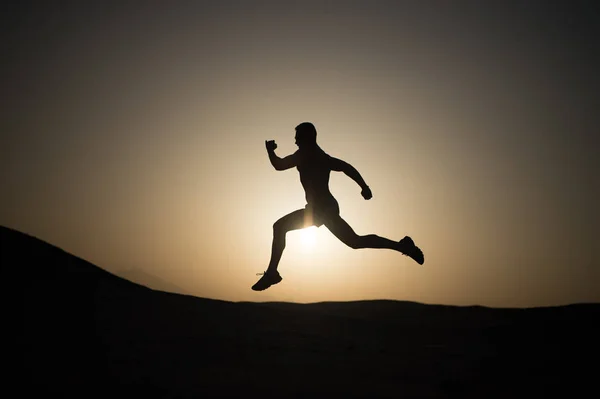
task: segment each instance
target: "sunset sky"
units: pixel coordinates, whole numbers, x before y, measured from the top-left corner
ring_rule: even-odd
[[[0,168],[0,224],[33,235],[118,275],[161,280],[190,295],[234,301],[289,301],[300,302],[393,299],[443,304],[525,307],[600,301],[600,148],[599,7],[593,2],[364,1],[253,1],[91,2],[23,2],[2,8],[2,34]],[[324,227],[289,233],[279,269],[284,281],[263,292],[250,291],[269,261],[273,223],[281,216],[306,205],[296,169],[276,172],[269,162],[263,141],[276,140],[280,157],[295,151],[294,127],[305,120],[316,124],[319,144],[327,153],[355,165],[373,191],[373,199],[365,202],[356,183],[341,173],[332,173],[330,186],[345,219],[358,234],[376,234],[397,240],[409,234],[426,254],[423,267],[395,251],[347,248]]]

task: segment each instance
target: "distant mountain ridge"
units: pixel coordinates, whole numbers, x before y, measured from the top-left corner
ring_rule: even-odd
[[[124,270],[114,273],[129,281],[139,284],[152,289],[167,292],[184,294],[185,295],[191,294],[181,287],[160,277],[138,268],[132,268],[130,269]]]
[[[7,391],[12,387],[24,395],[58,393],[63,397],[194,397],[229,396],[294,397],[303,396],[387,397],[401,395],[409,397],[520,397],[564,391],[577,397],[595,386],[594,368],[585,365],[600,357],[599,328],[600,304],[587,304],[531,309],[501,309],[432,305],[388,300],[299,304],[280,302],[262,303],[221,301],[153,290],[117,276],[30,235],[0,226],[0,254],[5,355]]]

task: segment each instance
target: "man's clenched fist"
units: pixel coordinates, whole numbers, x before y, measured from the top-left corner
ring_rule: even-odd
[[[270,141],[265,141],[265,144],[267,151],[274,151],[277,147],[277,145],[274,140],[268,140]]]

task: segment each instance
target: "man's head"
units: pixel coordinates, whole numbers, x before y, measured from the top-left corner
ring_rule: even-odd
[[[317,134],[315,126],[309,122],[304,122],[296,126],[295,144],[301,149],[312,147],[316,146],[316,140]]]

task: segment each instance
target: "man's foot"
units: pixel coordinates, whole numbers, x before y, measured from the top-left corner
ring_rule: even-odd
[[[269,272],[271,271],[265,271],[267,272],[257,274],[262,276],[257,283],[252,286],[252,290],[257,291],[262,291],[268,288],[272,285],[274,285],[282,281],[282,277],[280,275],[277,271]]]
[[[405,255],[410,257],[415,260],[418,264],[422,265],[424,262],[424,256],[422,251],[415,245],[413,240],[409,236],[405,236],[402,240],[399,241],[398,246],[398,250]]]

